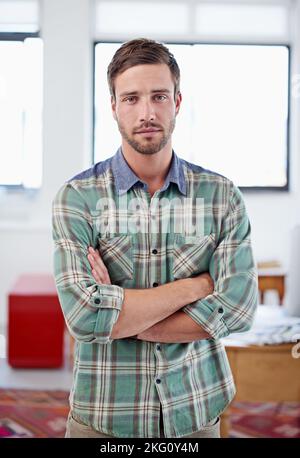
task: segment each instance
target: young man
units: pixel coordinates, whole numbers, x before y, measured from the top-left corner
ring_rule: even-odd
[[[229,179],[180,159],[172,148],[172,134],[182,101],[179,69],[174,57],[164,45],[148,39],[136,39],[123,44],[116,52],[108,68],[112,112],[122,137],[122,144],[114,156],[73,177],[60,188],[53,202],[54,267],[58,294],[68,328],[76,340],[74,375],[66,437],[220,437],[220,415],[235,396],[235,387],[226,354],[220,339],[234,332],[246,331],[251,327],[257,303],[257,278],[250,240],[250,225],[241,193]]]

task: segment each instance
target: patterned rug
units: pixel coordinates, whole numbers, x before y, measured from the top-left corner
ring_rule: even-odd
[[[229,437],[236,438],[300,438],[300,403],[294,402],[275,403],[273,402],[265,403],[233,402],[230,407],[231,411],[230,418],[231,426],[229,432]]]
[[[36,437],[43,438],[50,437],[57,438],[64,437],[66,421],[69,409],[68,404],[68,393],[64,391],[46,391],[16,390],[0,389],[0,438],[29,438]]]
[[[41,391],[0,389],[0,438],[37,437],[41,438],[50,437],[64,437],[66,421],[69,409],[68,404],[69,393],[64,391]],[[229,438],[300,438],[300,403],[250,403],[232,402],[231,407]]]

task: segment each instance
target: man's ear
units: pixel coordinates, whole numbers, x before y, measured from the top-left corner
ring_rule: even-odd
[[[178,91],[176,97],[176,99],[175,104],[176,102],[175,109],[175,114],[177,115],[179,112],[180,107],[182,100],[182,95],[180,91]]]
[[[116,111],[116,102],[114,96],[111,96],[111,103],[112,113],[115,120],[117,120]]]

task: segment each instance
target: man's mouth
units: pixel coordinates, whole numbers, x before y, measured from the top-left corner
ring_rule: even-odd
[[[153,128],[149,128],[145,129],[142,129],[138,131],[136,131],[137,134],[152,135],[156,133],[161,131],[161,129]]]

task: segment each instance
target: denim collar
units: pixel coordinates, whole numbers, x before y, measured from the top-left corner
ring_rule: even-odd
[[[137,183],[142,184],[145,190],[147,190],[147,184],[142,181],[133,171],[128,164],[124,157],[121,146],[116,153],[112,158],[112,170],[114,175],[116,187],[119,194],[122,194],[126,192],[133,186]],[[186,181],[185,179],[182,161],[176,154],[172,148],[172,159],[170,168],[161,191],[166,190],[171,182],[176,183],[180,192],[186,196]]]

